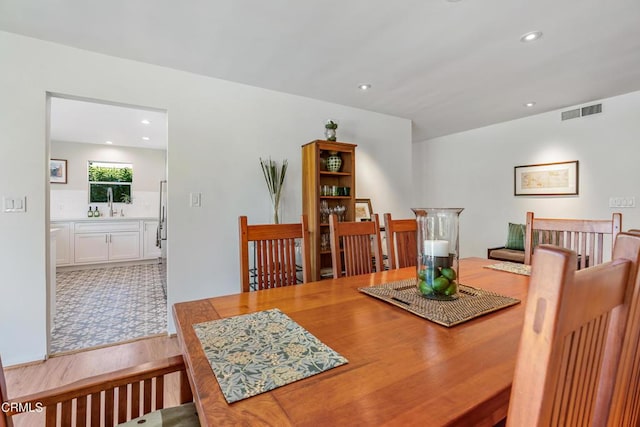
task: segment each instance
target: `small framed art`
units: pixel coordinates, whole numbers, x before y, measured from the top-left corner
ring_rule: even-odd
[[[355,199],[355,221],[359,222],[364,221],[371,221],[373,212],[372,210],[371,199]]]
[[[67,160],[55,159],[50,159],[50,183],[67,184]]]

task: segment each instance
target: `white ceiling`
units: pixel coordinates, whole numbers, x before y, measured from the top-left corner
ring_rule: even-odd
[[[413,137],[416,141],[640,90],[640,0],[392,0],[269,0],[109,0],[1,0],[0,5],[0,29],[112,55],[403,117],[413,120]],[[537,29],[545,35],[533,44],[520,43],[520,35]],[[372,89],[364,93],[356,88],[359,83],[372,83]],[[524,108],[524,102],[536,101],[534,108]]]
[[[156,149],[167,149],[167,124],[166,113],[157,111],[70,99],[51,97],[50,140],[55,141],[61,141],[100,144],[106,144],[108,140],[115,146],[125,146]],[[150,123],[142,124],[143,119]]]

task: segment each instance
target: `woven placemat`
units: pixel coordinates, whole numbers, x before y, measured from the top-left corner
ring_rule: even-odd
[[[508,262],[501,262],[499,263],[493,264],[485,266],[485,268],[508,272],[521,275],[530,276],[531,274],[531,266],[518,263]]]
[[[426,298],[420,294],[416,286],[416,279],[407,279],[376,286],[359,288],[359,291],[397,306],[421,317],[444,326],[450,327],[497,310],[517,304],[520,300],[488,291],[459,284],[459,298],[452,301],[439,301]]]

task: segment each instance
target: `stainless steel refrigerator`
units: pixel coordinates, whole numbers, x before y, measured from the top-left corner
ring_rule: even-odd
[[[163,179],[160,183],[159,205],[158,222],[158,226],[156,236],[156,246],[161,249],[161,257],[163,261],[166,259],[167,227],[167,181]]]

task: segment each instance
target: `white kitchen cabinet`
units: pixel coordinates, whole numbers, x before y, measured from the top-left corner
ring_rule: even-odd
[[[158,221],[144,221],[143,228],[144,237],[143,250],[143,258],[148,259],[161,257],[161,250],[156,245],[157,233]]]
[[[61,266],[73,264],[73,248],[71,234],[73,227],[73,223],[69,222],[51,222],[51,228],[56,230],[55,234],[56,246],[56,255],[55,266]]]
[[[109,260],[109,254],[108,233],[88,233],[84,234],[75,234],[75,263],[84,263],[105,262]]]
[[[137,221],[119,222],[90,222],[76,223],[74,236],[75,250],[75,255],[74,259],[76,264],[96,263],[133,260],[140,259],[140,223]]]
[[[119,232],[117,233],[109,233],[109,261],[115,261],[139,259],[140,257],[140,232]]]

